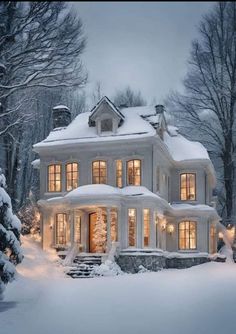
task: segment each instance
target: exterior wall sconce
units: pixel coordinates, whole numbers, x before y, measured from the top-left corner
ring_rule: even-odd
[[[52,231],[53,228],[53,226],[52,222],[49,226],[49,227]]]
[[[167,226],[167,231],[171,236],[174,231],[174,225],[170,224]]]
[[[223,239],[223,233],[221,232],[218,233],[218,238],[221,239]]]

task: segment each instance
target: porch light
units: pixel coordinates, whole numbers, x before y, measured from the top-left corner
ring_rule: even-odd
[[[224,233],[220,232],[218,234],[219,239],[223,239],[223,234]]]
[[[161,230],[164,231],[165,231],[166,227],[166,223],[165,219],[162,219],[161,222],[160,227],[161,225]]]
[[[171,235],[174,231],[174,225],[170,224],[167,226],[167,232]]]

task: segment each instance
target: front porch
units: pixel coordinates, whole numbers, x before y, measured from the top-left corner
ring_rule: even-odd
[[[118,211],[118,207],[105,207],[101,206],[97,207],[92,206],[88,207],[82,207],[69,210],[65,213],[60,213],[58,212],[54,214],[54,221],[51,226],[51,241],[52,239],[51,247],[55,248],[58,250],[66,250],[70,248],[74,245],[77,245],[78,252],[88,256],[92,254],[99,254],[108,253],[111,247],[111,243],[118,241],[119,232]]]

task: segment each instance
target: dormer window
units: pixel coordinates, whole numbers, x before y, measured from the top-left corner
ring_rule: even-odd
[[[104,119],[102,120],[101,121],[101,132],[112,132],[113,130],[113,123],[112,119]]]

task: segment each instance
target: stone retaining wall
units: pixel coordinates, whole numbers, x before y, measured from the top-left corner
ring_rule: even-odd
[[[170,268],[181,269],[187,268],[212,261],[221,262],[225,262],[226,259],[216,257],[214,260],[209,257],[172,257],[168,258],[163,255],[145,254],[141,255],[125,254],[120,254],[116,261],[120,267],[122,271],[129,273],[135,273],[139,272],[141,266],[151,271],[155,272],[161,269],[166,269]]]

